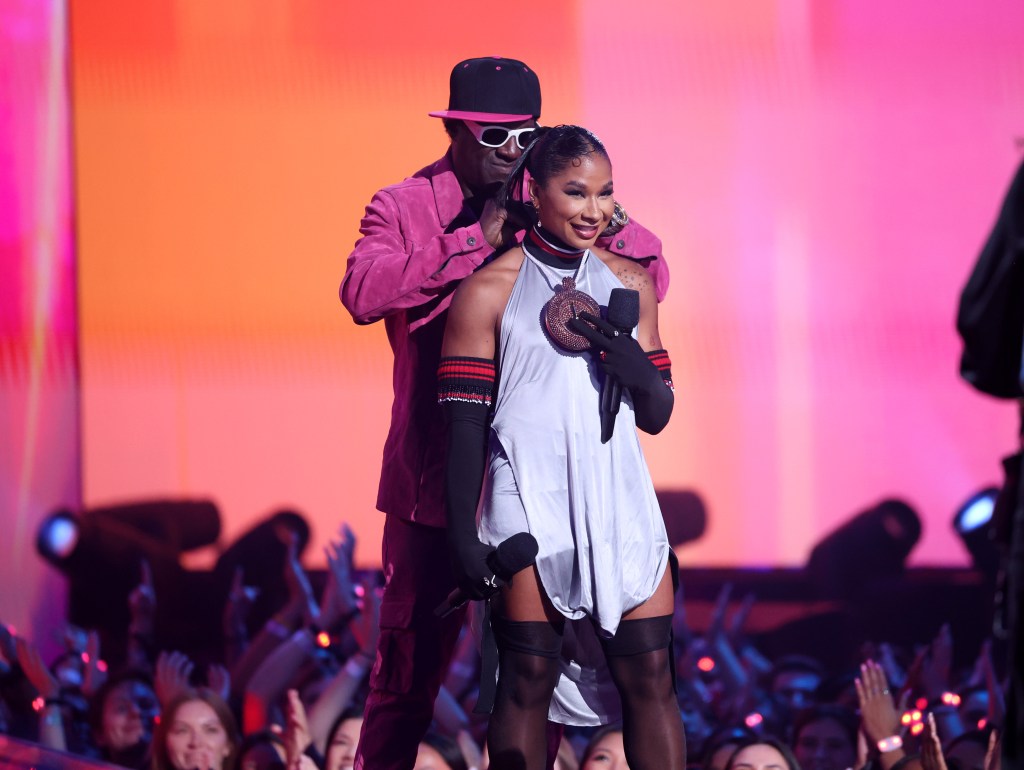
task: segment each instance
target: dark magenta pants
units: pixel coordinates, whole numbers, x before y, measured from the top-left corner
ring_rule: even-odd
[[[385,579],[380,618],[381,630],[354,770],[410,770],[414,766],[419,743],[431,724],[434,702],[448,668],[465,615],[465,607],[442,619],[435,617],[434,610],[456,586],[450,567],[445,530],[418,524],[388,514],[386,519],[382,543],[382,561]]]

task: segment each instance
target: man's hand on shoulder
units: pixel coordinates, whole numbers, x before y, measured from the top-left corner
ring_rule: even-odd
[[[499,249],[504,246],[509,236],[506,232],[507,226],[507,211],[498,205],[494,198],[486,200],[479,222],[486,240],[495,249]],[[514,232],[510,235],[514,239]]]
[[[479,221],[486,240],[496,251],[512,247],[517,241],[517,234],[529,227],[530,223],[523,220],[512,212],[498,205],[495,199],[491,198],[486,202]]]

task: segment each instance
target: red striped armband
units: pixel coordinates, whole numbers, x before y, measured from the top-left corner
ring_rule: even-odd
[[[671,362],[668,353],[664,348],[647,352],[648,357],[658,370],[666,385],[674,392],[674,387],[671,372]]]
[[[454,356],[442,358],[437,371],[438,389],[438,402],[442,404],[448,402],[460,402],[480,404],[487,407],[491,407],[496,378],[496,367],[492,360],[480,358]]]

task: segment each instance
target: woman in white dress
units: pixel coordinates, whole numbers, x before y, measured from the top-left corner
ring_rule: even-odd
[[[616,215],[610,159],[598,138],[578,125],[538,129],[500,195],[507,208],[515,207],[525,188],[531,203],[525,207],[536,223],[519,245],[496,258],[460,284],[449,313],[438,379],[450,433],[446,484],[449,541],[460,584],[470,597],[483,598],[494,579],[489,558],[497,545],[518,532],[529,532],[540,546],[535,564],[515,575],[491,602],[491,623],[498,650],[498,683],[488,736],[491,768],[544,768],[546,720],[581,725],[623,720],[625,750],[632,770],[684,768],[685,743],[670,663],[673,580],[669,544],[635,429],[657,434],[668,422],[673,402],[668,356],[662,347],[657,324],[657,302],[652,281],[640,264],[593,247]],[[601,388],[621,392],[618,413],[601,408]]]

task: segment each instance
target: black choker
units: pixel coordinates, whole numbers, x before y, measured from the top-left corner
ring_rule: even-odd
[[[585,252],[584,250],[574,249],[566,245],[562,241],[536,224],[526,235],[523,240],[522,246],[527,253],[545,265],[561,269],[577,269]]]

